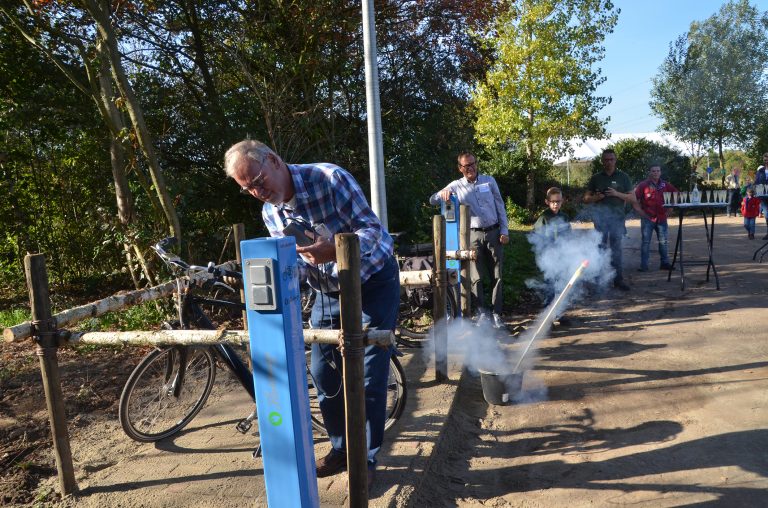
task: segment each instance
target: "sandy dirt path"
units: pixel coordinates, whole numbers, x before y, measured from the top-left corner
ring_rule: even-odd
[[[739,219],[717,218],[714,257],[720,278],[721,291],[715,289],[714,279],[707,283],[705,266],[688,266],[686,291],[680,289],[678,274],[668,283],[665,271],[639,272],[639,222],[628,222],[629,239],[625,241],[625,265],[632,291],[627,294],[611,289],[581,301],[570,312],[575,324],[557,329],[537,344],[537,359],[534,370],[526,374],[525,385],[545,384],[547,399],[526,405],[496,406],[486,405],[478,378],[463,377],[450,422],[450,444],[440,449],[440,458],[433,461],[430,479],[412,503],[417,506],[510,506],[540,507],[621,506],[650,507],[693,506],[751,507],[768,506],[768,316],[768,264],[753,263],[751,257],[766,229],[761,223],[757,241],[749,241]],[[686,259],[706,259],[703,220],[688,217],[684,225]],[[677,227],[669,228],[672,251]],[[651,266],[658,265],[658,257],[652,248]]]

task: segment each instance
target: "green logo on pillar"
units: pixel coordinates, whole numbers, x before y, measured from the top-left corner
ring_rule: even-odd
[[[277,426],[281,425],[283,420],[281,415],[278,412],[274,411],[268,415],[268,420],[273,426]]]

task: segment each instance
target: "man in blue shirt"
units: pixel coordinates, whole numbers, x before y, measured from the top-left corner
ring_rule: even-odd
[[[479,174],[476,158],[472,153],[466,152],[458,155],[458,169],[464,176],[448,184],[445,188],[431,196],[430,203],[434,205],[450,199],[451,194],[456,195],[460,204],[468,205],[471,213],[470,224],[471,248],[477,251],[477,260],[471,264],[472,297],[481,313],[486,312],[482,278],[487,273],[492,283],[492,313],[494,327],[501,329],[504,325],[501,315],[503,303],[502,272],[503,258],[503,246],[509,242],[508,222],[504,202],[501,197],[497,183],[493,177]]]
[[[336,165],[325,163],[295,165],[286,163],[273,151],[259,141],[245,140],[231,147],[225,155],[225,172],[241,186],[241,191],[264,202],[262,216],[271,236],[282,237],[284,228],[293,222],[305,226],[310,245],[297,246],[297,252],[303,260],[300,269],[309,275],[309,282],[318,294],[310,316],[313,328],[337,329],[341,326],[335,244],[333,236],[338,233],[356,233],[360,239],[363,324],[372,329],[393,330],[396,324],[400,290],[398,266],[393,254],[393,241],[370,207],[359,185],[348,172]],[[345,412],[341,369],[342,359],[336,345],[312,344],[311,370],[318,393],[318,402],[332,447],[328,455],[317,461],[317,477],[326,477],[346,469]],[[373,481],[377,454],[383,442],[389,361],[393,350],[372,345],[366,347],[364,362],[366,413],[369,446],[368,457],[368,485]]]

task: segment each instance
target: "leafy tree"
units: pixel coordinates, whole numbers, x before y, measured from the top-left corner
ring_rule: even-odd
[[[614,29],[620,11],[608,0],[522,0],[510,4],[508,10],[499,17],[494,31],[484,39],[496,59],[484,79],[474,90],[473,101],[477,116],[476,127],[478,140],[483,144],[522,149],[526,155],[523,171],[526,178],[526,203],[530,208],[534,204],[535,163],[537,159],[562,153],[561,142],[574,137],[602,137],[606,121],[598,118],[598,113],[611,99],[595,95],[597,88],[604,81],[595,65],[604,55],[603,39]]]
[[[63,240],[66,226],[74,228],[72,248],[60,249],[61,266],[110,271],[126,256],[119,248],[127,235],[138,246],[154,241],[164,230],[160,199],[150,177],[151,163],[141,150],[149,145],[166,177],[168,195],[185,235],[185,256],[193,260],[218,258],[228,225],[244,221],[250,235],[261,235],[260,202],[240,196],[221,170],[223,152],[229,144],[249,136],[267,141],[291,162],[334,161],[350,170],[366,189],[367,179],[365,88],[359,3],[344,1],[217,0],[145,2],[26,0],[0,3],[0,53],[6,43],[27,48],[28,59],[8,53],[0,83],[14,80],[25,84],[7,95],[0,93],[1,152],[9,152],[0,169],[12,182],[18,173],[34,174],[37,184],[25,186],[25,200],[20,206],[0,204],[2,217],[29,212],[38,221],[17,220],[9,258],[26,248],[25,241],[43,231],[48,246]],[[489,0],[386,0],[376,5],[381,99],[390,218],[393,231],[430,231],[433,208],[425,205],[428,194],[456,176],[455,155],[473,145],[472,118],[466,114],[470,81],[483,75],[489,58],[472,33],[486,33],[500,2]],[[76,208],[62,192],[46,192],[46,180],[60,183],[56,171],[63,171],[81,197]],[[140,139],[132,125],[142,119],[130,113],[123,82],[130,87],[152,140]],[[41,125],[23,111],[56,111],[57,102],[69,115],[47,114],[46,144],[39,143]],[[110,177],[110,159],[123,171],[126,182]],[[126,189],[125,200],[115,199],[115,189]],[[121,227],[124,217],[134,221],[131,228]],[[47,213],[26,202],[48,206]],[[121,63],[124,74],[115,71]]]
[[[744,145],[756,136],[759,124],[768,105],[768,76],[765,72],[768,61],[768,13],[761,13],[746,0],[738,0],[725,3],[718,12],[704,21],[692,23],[689,32],[681,36],[670,45],[669,53],[653,82],[650,107],[663,120],[662,129],[673,132],[683,140],[717,148],[720,166],[724,166],[723,147],[730,144]]]

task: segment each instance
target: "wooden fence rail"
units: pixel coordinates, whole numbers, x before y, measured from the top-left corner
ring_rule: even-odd
[[[173,280],[150,288],[118,294],[61,312],[52,316],[54,328],[63,328],[89,318],[98,317],[110,312],[121,310],[129,306],[159,299],[170,295],[177,289],[177,281]],[[401,285],[411,287],[427,287],[432,285],[433,270],[423,270],[421,271],[404,271],[400,273]],[[32,336],[32,328],[30,320],[3,330],[3,337],[6,342],[19,341]],[[223,269],[237,270],[237,262],[231,261],[218,266]],[[194,280],[202,280],[211,275],[206,272],[202,272],[190,277]],[[448,276],[449,283],[456,283],[458,273],[449,271]]]
[[[72,332],[64,330],[58,332],[59,346],[82,344],[101,345],[161,346],[180,345],[211,345],[223,342],[244,345],[249,342],[249,332],[244,330],[172,330],[105,332]],[[339,330],[305,329],[303,334],[305,344],[319,343],[328,344],[338,344],[342,335]],[[386,347],[394,344],[394,332],[386,330],[364,330],[363,334],[366,345],[373,344]]]

